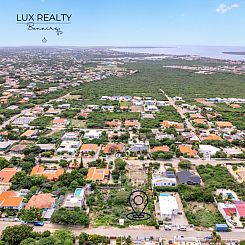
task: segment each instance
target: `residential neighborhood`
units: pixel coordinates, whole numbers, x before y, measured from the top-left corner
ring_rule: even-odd
[[[0,135],[0,222],[35,225],[39,221],[44,228],[65,225],[77,227],[82,230],[100,227],[119,227],[123,229],[156,229],[161,235],[154,237],[145,235],[134,239],[135,244],[160,244],[165,239],[170,244],[198,244],[211,241],[211,236],[222,229],[233,232],[245,232],[245,182],[245,134],[244,121],[226,113],[244,113],[245,100],[239,98],[227,99],[211,98],[190,100],[183,95],[171,96],[159,87],[155,94],[141,94],[134,90],[129,93],[98,91],[94,87],[90,88],[92,92],[88,94],[83,92],[82,87],[113,77],[130,78],[138,74],[138,69],[128,69],[126,61],[96,59],[81,61],[72,65],[64,60],[74,54],[68,52],[65,57],[59,55],[55,49],[50,53],[57,58],[52,67],[45,62],[45,53],[36,53],[43,65],[16,69],[19,63],[13,55],[6,59],[1,56],[0,76],[1,80]],[[132,222],[126,217],[130,210],[128,199],[131,192],[138,189],[144,190],[149,199],[145,211],[151,214],[149,219],[138,222]],[[198,238],[198,232],[203,232],[204,236]],[[7,66],[8,62],[16,65]]]

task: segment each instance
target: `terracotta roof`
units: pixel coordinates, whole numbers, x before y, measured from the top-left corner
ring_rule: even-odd
[[[139,127],[140,125],[140,123],[136,120],[125,120],[125,124],[124,122],[125,127]]]
[[[182,154],[186,154],[190,156],[193,156],[197,154],[197,151],[192,149],[192,147],[187,145],[183,145],[179,146],[179,149]]]
[[[23,200],[23,197],[18,197],[16,192],[10,191],[5,191],[7,192],[2,192],[0,195],[0,206],[5,207],[19,207],[21,204]]]
[[[183,124],[181,123],[168,121],[164,121],[163,120],[162,125],[167,128],[172,127],[179,129],[182,129],[183,128]]]
[[[27,148],[27,146],[22,144],[17,144],[19,145],[14,145],[11,149],[11,151],[14,151],[19,152],[17,151],[22,151]]]
[[[197,118],[198,119],[194,119],[193,121],[198,124],[202,124],[206,122],[206,120],[205,119]]]
[[[55,198],[51,195],[53,194],[48,193],[44,193],[44,194],[33,195],[29,201],[28,202],[25,208],[27,209],[32,208],[38,208],[42,209],[47,208],[51,208],[55,201]]]
[[[58,118],[53,120],[53,124],[64,124],[66,121],[67,120],[62,118]]]
[[[80,150],[85,152],[92,151],[96,152],[98,149],[98,145],[96,144],[83,144],[80,149]]]
[[[10,181],[17,172],[17,169],[15,168],[5,168],[1,170],[0,173],[0,182],[9,183]]]
[[[226,215],[233,216],[231,215],[236,213],[236,208],[225,208],[223,209]]]
[[[34,167],[33,168],[30,175],[32,176],[35,175],[42,175],[46,177],[47,177],[48,180],[52,180],[54,181],[58,179],[60,175],[62,175],[64,173],[64,169],[61,168],[56,170],[45,170],[43,166],[39,165],[38,165]]]
[[[239,104],[230,104],[230,108],[231,107],[235,109],[238,109],[242,106]]]
[[[245,217],[245,203],[238,203],[240,204],[235,204],[237,211],[238,212],[240,217]]]
[[[107,121],[106,120],[105,125],[107,125],[111,127],[117,127],[122,125],[121,121],[119,120],[115,120],[111,121]]]
[[[215,123],[217,124],[217,126],[222,128],[229,127],[233,127],[232,123],[231,122],[219,121]]]
[[[222,138],[218,135],[214,134],[210,134],[205,137],[202,138],[205,140],[222,140]]]
[[[28,130],[24,132],[21,136],[22,137],[23,136],[30,137],[37,133],[37,130]]]
[[[110,173],[109,169],[97,169],[96,167],[92,167],[88,169],[87,179],[89,180],[98,181],[96,180],[101,181],[107,180],[106,179],[107,177]]]
[[[108,143],[103,150],[103,151],[105,154],[109,154],[113,152],[123,152],[124,145],[119,143],[119,144],[112,143]]]
[[[169,151],[169,147],[167,146],[156,146],[154,147],[149,151],[154,152],[160,151],[164,152],[168,152]]]

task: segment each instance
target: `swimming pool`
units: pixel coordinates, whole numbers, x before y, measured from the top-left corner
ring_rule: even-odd
[[[74,193],[75,198],[76,197],[80,197],[84,195],[84,188],[76,188],[75,192]]]
[[[160,196],[170,196],[170,194],[162,193],[160,193]]]

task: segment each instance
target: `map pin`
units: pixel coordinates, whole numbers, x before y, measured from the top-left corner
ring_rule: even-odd
[[[147,206],[148,202],[148,198],[147,194],[143,191],[139,190],[136,190],[131,193],[128,199],[129,204],[133,210],[132,217],[136,219],[140,219],[144,218],[144,211]]]

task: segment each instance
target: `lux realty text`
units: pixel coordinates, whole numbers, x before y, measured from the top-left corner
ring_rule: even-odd
[[[60,27],[54,26],[52,25],[51,27],[51,23],[54,24],[65,24],[70,23],[70,22],[72,15],[73,14],[17,14],[17,23],[26,24],[27,26],[27,30],[38,31],[56,31],[56,34],[59,35],[63,34],[63,32]],[[44,24],[46,25],[42,27],[38,26],[35,25],[37,24]],[[50,22],[50,26],[45,26],[48,25],[49,24]]]

